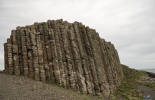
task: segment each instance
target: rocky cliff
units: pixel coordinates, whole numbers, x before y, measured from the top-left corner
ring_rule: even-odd
[[[84,93],[96,95],[102,95],[107,97],[116,90],[118,86],[120,86],[121,79],[123,78],[123,73],[122,68],[120,64],[118,53],[113,44],[104,40],[100,38],[98,33],[94,30],[78,22],[70,23],[61,19],[59,20],[49,20],[46,22],[39,23],[35,23],[31,25],[23,27],[17,27],[16,30],[12,30],[10,38],[7,39],[7,43],[4,43],[4,47],[5,55],[4,53],[5,65],[5,73],[10,74],[16,75],[20,75],[32,78],[35,80],[40,81],[47,83],[54,84],[67,88],[71,88],[77,91]]]

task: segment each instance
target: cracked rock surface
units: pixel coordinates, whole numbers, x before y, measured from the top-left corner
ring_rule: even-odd
[[[123,75],[122,66],[121,68],[119,57],[117,51],[114,46],[111,42],[107,42],[99,37],[99,34],[95,30],[88,27],[78,22],[70,23],[61,19],[59,20],[48,20],[47,22],[37,23],[23,27],[17,27],[16,30],[12,30],[10,37],[4,45],[4,49],[5,53],[4,57],[5,61],[5,74],[18,75],[28,77],[41,82],[53,84],[57,84],[59,86],[66,88],[71,88],[82,93],[95,95],[107,97],[114,93],[116,89],[120,86]]]

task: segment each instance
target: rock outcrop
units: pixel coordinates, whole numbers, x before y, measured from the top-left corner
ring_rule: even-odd
[[[100,38],[98,33],[93,29],[87,27],[81,23],[78,22],[70,23],[61,19],[59,20],[48,20],[47,22],[37,23],[33,23],[35,24],[23,27],[17,27],[16,30],[12,30],[11,35],[9,39],[7,39],[7,43],[4,43],[4,47],[5,55],[4,54],[5,62],[5,73],[9,74],[26,76],[42,82],[54,84],[67,88],[71,88],[75,90],[80,92],[85,93],[96,95],[102,95],[107,97],[116,90],[119,85],[120,87],[121,80],[123,76],[123,72],[120,63],[118,54],[113,44],[104,40]]]

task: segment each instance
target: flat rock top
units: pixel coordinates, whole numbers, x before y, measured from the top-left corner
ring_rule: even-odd
[[[7,75],[2,73],[0,73],[0,100],[91,100],[103,100],[100,98],[98,98],[94,96],[91,96],[83,95],[74,91],[60,87],[59,87],[55,85],[42,83],[43,82],[38,82],[31,79],[20,76]]]

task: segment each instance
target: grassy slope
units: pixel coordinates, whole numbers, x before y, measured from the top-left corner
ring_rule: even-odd
[[[122,84],[118,89],[115,94],[116,96],[119,95],[125,95],[123,96],[128,97],[125,99],[129,100],[127,98],[132,97],[134,97],[140,100],[142,97],[142,93],[141,95],[140,91],[137,90],[137,86],[141,83],[138,82],[141,76],[145,76],[147,75],[145,71],[139,71],[134,69],[130,69],[128,66],[122,65],[123,68],[124,78],[122,81]]]

